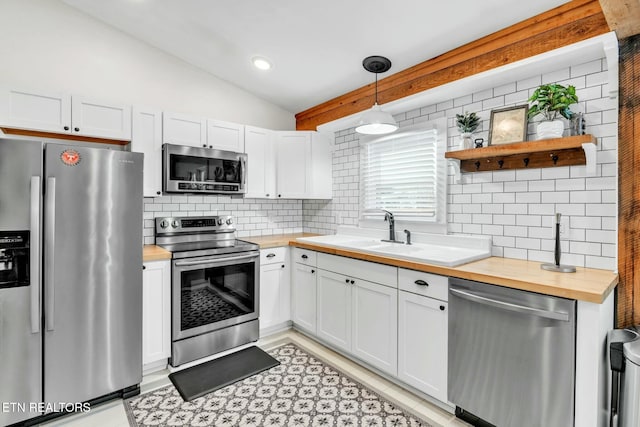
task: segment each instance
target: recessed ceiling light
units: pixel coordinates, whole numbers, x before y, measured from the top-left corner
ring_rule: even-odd
[[[261,70],[268,70],[272,68],[272,63],[267,59],[263,57],[260,56],[256,56],[252,58],[252,62],[255,67]]]

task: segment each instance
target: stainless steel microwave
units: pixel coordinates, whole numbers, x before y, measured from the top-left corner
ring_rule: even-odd
[[[246,194],[246,174],[247,154],[206,148],[201,148],[169,144],[163,144],[163,190],[167,193],[197,193],[220,194]]]

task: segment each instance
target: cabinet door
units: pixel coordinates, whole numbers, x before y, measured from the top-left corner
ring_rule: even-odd
[[[195,147],[207,147],[206,140],[206,131],[205,120],[200,117],[191,116],[179,113],[163,112],[163,143],[192,146]]]
[[[207,119],[207,144],[209,148],[236,152],[241,153],[245,153],[245,126],[243,125],[211,119]]]
[[[285,263],[275,263],[261,266],[260,273],[260,328],[263,329],[277,324],[281,322],[281,314],[284,307],[282,304],[284,300],[283,294],[284,290],[284,284],[283,282],[285,270]]]
[[[0,125],[8,127],[59,133],[71,133],[71,96],[67,94],[55,93],[47,93],[14,89],[0,88]]]
[[[153,197],[160,196],[162,191],[162,112],[159,110],[137,107],[133,107],[133,111],[131,151],[144,153],[143,193],[144,197]]]
[[[293,306],[293,322],[298,326],[315,335],[316,333],[316,268],[307,266],[303,264],[295,263],[292,284]]]
[[[142,308],[143,326],[143,366],[166,358],[171,356],[171,336],[170,319],[171,315],[170,268],[169,260],[144,263],[143,280],[143,304]]]
[[[311,173],[309,165],[311,164],[311,136],[310,132],[276,132],[276,185],[278,198],[290,198],[294,199],[307,198],[309,193],[310,177]]]
[[[276,162],[272,136],[273,132],[269,130],[249,126],[245,126],[245,152],[248,156],[247,163],[247,192],[244,198],[276,198],[275,177],[276,170],[275,165]]]
[[[317,285],[317,336],[339,348],[347,351],[351,351],[351,299],[352,285],[349,278],[343,275],[323,270],[318,270]]]
[[[93,100],[78,96],[72,96],[72,130],[74,135],[122,140],[131,140],[132,117],[131,110],[131,106],[116,104],[111,104]]]
[[[308,197],[314,199],[331,199],[333,188],[332,161],[331,142],[328,136],[316,132],[312,132],[311,155],[311,191]]]
[[[400,291],[399,296],[399,303],[398,378],[421,391],[442,401],[447,403],[447,327],[448,323],[447,316],[448,304],[438,300]]]
[[[358,279],[355,279],[352,294],[353,329],[352,336],[352,352],[355,356],[384,371],[395,376],[397,372],[397,309],[398,293],[397,289]]]

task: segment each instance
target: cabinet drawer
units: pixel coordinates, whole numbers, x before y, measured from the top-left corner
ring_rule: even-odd
[[[305,249],[298,248],[294,248],[294,257],[293,262],[301,263],[306,265],[313,266],[317,266],[317,252]]]
[[[396,267],[343,257],[323,253],[319,253],[317,266],[321,269],[331,271],[351,277],[363,279],[372,282],[386,285],[397,288],[397,269]]]
[[[286,247],[276,247],[274,248],[264,249],[260,250],[260,264],[265,265],[277,263],[284,263],[286,255]]]
[[[448,301],[448,277],[422,272],[400,268],[398,270],[398,288],[405,291],[438,299],[444,301]]]

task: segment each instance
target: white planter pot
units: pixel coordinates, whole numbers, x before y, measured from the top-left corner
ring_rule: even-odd
[[[540,140],[545,139],[560,138],[563,136],[564,126],[564,122],[561,120],[554,120],[552,121],[543,121],[538,124],[536,130],[538,138],[536,139]]]

